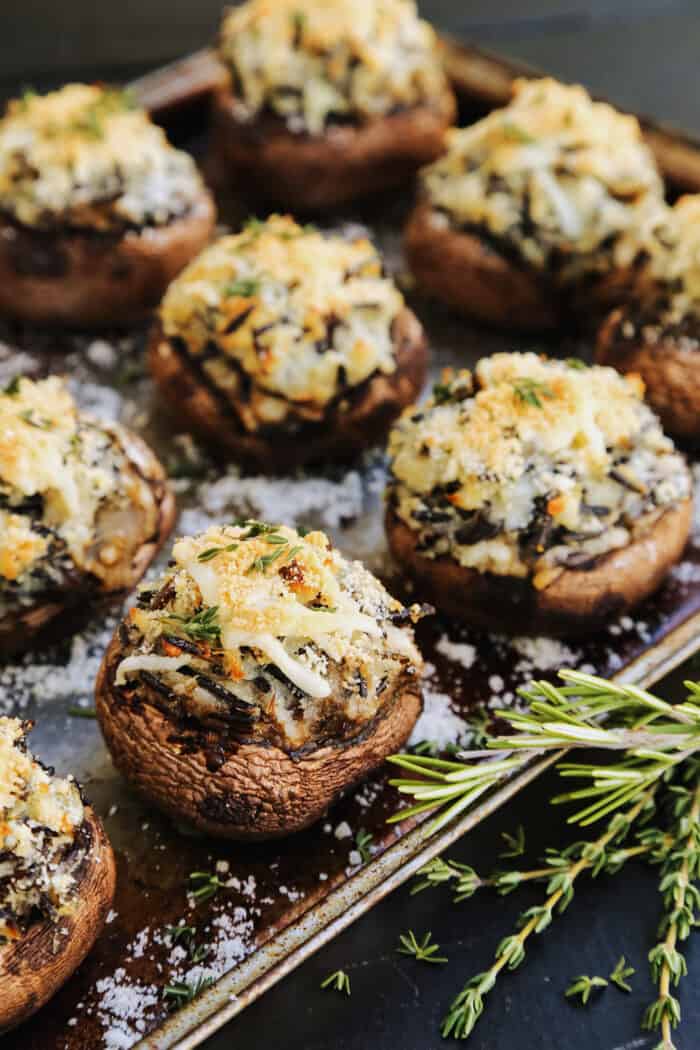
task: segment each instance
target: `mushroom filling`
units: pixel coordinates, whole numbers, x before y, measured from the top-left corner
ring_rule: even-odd
[[[656,297],[634,308],[627,308],[618,335],[622,342],[641,342],[651,345],[667,340],[672,341],[682,350],[697,350],[700,346],[700,194],[679,198],[670,212],[668,241],[650,258],[647,269],[656,293]]]
[[[126,454],[126,434],[119,426],[108,426],[78,415],[73,399],[60,379],[52,377],[38,382],[18,377],[0,394],[0,618],[23,607],[33,606],[41,598],[64,597],[79,576],[87,574],[108,588],[124,563],[129,562],[138,545],[157,532],[158,508],[152,488],[139,472],[139,465]]]
[[[466,371],[447,375],[424,407],[406,412],[390,436],[391,478],[388,495],[390,507],[417,535],[419,553],[427,557],[452,556],[460,565],[484,572],[522,577],[532,575],[536,587],[545,587],[565,569],[589,569],[601,555],[630,543],[662,514],[690,496],[691,482],[686,463],[642,399],[643,385],[637,376],[623,377],[610,368],[590,367],[575,359],[564,361],[547,360],[534,354],[499,354],[479,362],[473,375]]]
[[[515,81],[513,102],[471,126],[449,131],[447,152],[422,172],[424,194],[434,210],[433,220],[466,232],[475,232],[515,260],[541,270],[547,270],[563,282],[579,281],[584,275],[637,265],[647,252],[655,250],[658,239],[665,237],[668,212],[663,196],[663,186],[650,151],[643,142],[637,119],[619,113],[607,104],[593,102],[583,88],[547,80]]]
[[[151,701],[172,716],[191,719],[239,740],[268,741],[289,750],[356,736],[397,693],[405,679],[419,675],[422,664],[411,626],[423,613],[419,607],[404,609],[360,563],[345,560],[320,531],[302,535],[287,527],[246,520],[233,526],[213,527],[198,537],[181,539],[174,544],[172,566],[156,584],[141,592],[138,607],[132,609],[122,630],[122,651],[114,683],[126,701],[146,691]]]
[[[405,303],[394,282],[383,274],[382,262],[374,246],[364,237],[345,238],[298,225],[291,217],[273,216],[266,221],[251,220],[239,235],[224,237],[209,247],[169,286],[159,313],[164,333],[221,398],[246,432],[293,422],[316,422],[322,420],[375,374],[392,374],[396,369],[393,326]]]
[[[72,909],[76,884],[76,873],[85,857],[85,846],[81,830],[84,820],[84,808],[79,789],[74,780],[54,777],[38,763],[26,749],[24,737],[32,724],[4,717],[0,719],[0,945],[18,939],[32,922],[39,919],[57,919]]]
[[[129,229],[163,225],[186,215],[203,193],[203,183],[191,156],[169,145],[163,131],[152,123],[144,111],[135,107],[127,93],[95,86],[71,84],[41,97],[29,91],[22,98],[11,102],[0,124],[0,215],[37,230],[84,230],[100,233],[121,233]]]
[[[228,13],[221,28],[220,54],[231,75],[237,118],[246,123],[267,112],[283,120],[291,132],[320,135],[330,123],[359,122],[433,100],[446,90],[446,81],[436,51],[436,36],[429,24],[418,18],[414,0],[359,0],[351,5],[343,0],[316,0],[299,5],[298,0],[249,0]]]

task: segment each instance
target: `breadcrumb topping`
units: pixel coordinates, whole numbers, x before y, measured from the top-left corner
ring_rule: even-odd
[[[581,360],[553,361],[534,354],[500,353],[480,361],[473,376],[467,371],[446,375],[424,408],[407,411],[390,435],[391,477],[389,499],[399,517],[420,534],[419,547],[428,557],[449,554],[465,566],[505,575],[533,575],[543,584],[552,580],[551,570],[561,566],[584,568],[601,553],[627,544],[635,531],[648,526],[661,512],[690,496],[691,483],[686,464],[642,398],[644,389],[639,376],[622,376],[612,369],[585,365]]]
[[[358,0],[352,4],[338,0],[249,0],[228,13],[221,29],[220,53],[231,74],[240,120],[249,122],[266,109],[284,119],[291,131],[320,135],[331,122],[346,119],[363,121],[391,113],[395,108],[417,105],[441,95],[447,84],[436,51],[436,36],[431,26],[418,17],[414,0]]]
[[[203,184],[191,156],[170,146],[165,135],[125,93],[95,85],[71,84],[43,96],[30,92],[11,102],[0,124],[0,212],[28,226],[46,229],[69,227],[100,232],[122,231],[130,227],[160,226],[186,214],[203,191]]]
[[[84,808],[78,787],[73,780],[51,776],[26,749],[24,738],[32,724],[3,716],[0,720],[0,944],[17,939],[34,918],[55,918],[70,909],[75,886],[75,871],[85,855],[76,839],[84,819]]]
[[[128,689],[136,680],[155,690],[154,696],[173,711],[227,727],[238,735],[272,739],[293,747],[331,735],[350,736],[374,716],[400,675],[420,673],[421,661],[410,625],[423,615],[421,608],[404,609],[360,563],[346,561],[320,530],[303,535],[291,528],[250,520],[233,525],[210,528],[201,535],[176,541],[170,570],[143,594],[127,620],[128,643],[116,675],[116,684]]]
[[[591,98],[582,86],[569,86],[548,79],[515,81],[512,103],[471,126],[449,131],[447,153],[423,171],[423,187],[428,200],[458,228],[486,232],[514,251],[527,265],[551,269],[563,281],[579,280],[583,273],[627,266],[660,235],[668,219],[662,184],[651,152],[644,143],[637,120]]]
[[[163,300],[160,315],[165,335],[176,341],[232,403],[247,430],[282,421],[291,410],[300,418],[319,419],[333,399],[363,382],[376,372],[391,374],[396,367],[392,327],[405,302],[392,280],[384,275],[381,257],[366,237],[345,238],[298,225],[291,217],[274,215],[264,222],[252,219],[240,233],[222,238],[209,247],[171,284]]]

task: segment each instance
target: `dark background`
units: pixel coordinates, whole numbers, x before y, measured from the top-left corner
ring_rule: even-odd
[[[540,899],[535,888],[502,899],[485,891],[468,902],[453,906],[448,890],[432,890],[413,897],[404,886],[211,1039],[206,1050],[358,1050],[433,1050],[443,1045],[438,1029],[444,1010],[465,980],[488,966],[496,943],[512,929],[520,911]],[[501,978],[468,1045],[479,1050],[652,1050],[657,1037],[639,1031],[643,1008],[654,996],[645,955],[654,940],[659,907],[655,871],[631,863],[620,876],[583,881],[569,910],[541,937],[534,938],[523,968]],[[624,106],[700,133],[700,97],[696,89],[700,43],[700,5],[697,0],[605,0],[425,0],[419,5],[438,27],[586,86]],[[72,76],[124,79],[206,44],[216,32],[220,0],[0,0],[0,95],[12,94],[25,84],[47,85]],[[549,844],[562,846],[569,835],[563,813],[546,805],[558,784],[551,774],[461,842],[449,855],[487,873],[498,863],[502,832],[526,825],[529,867]],[[608,975],[621,953],[636,967],[631,996],[610,987],[584,1009],[564,1000],[564,990],[578,973]],[[680,994],[684,1020],[676,1041],[679,1050],[700,1048],[700,1000],[697,977],[700,955],[696,946],[686,951],[690,973]],[[399,934],[411,928],[419,935],[431,930],[450,962],[445,966],[428,966],[395,954]],[[352,998],[318,988],[323,978],[338,967],[347,970],[352,982]],[[664,688],[667,696],[679,695],[678,676]]]

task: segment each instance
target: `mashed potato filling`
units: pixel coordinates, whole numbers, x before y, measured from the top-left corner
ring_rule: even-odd
[[[406,611],[361,564],[345,560],[320,531],[303,535],[290,528],[247,520],[232,526],[213,527],[200,536],[180,539],[174,544],[172,565],[164,577],[146,591],[128,617],[126,653],[118,666],[115,683],[128,691],[136,681],[150,688],[154,697],[172,711],[225,727],[243,737],[269,739],[294,748],[325,737],[351,735],[375,715],[398,676],[418,673],[422,663],[409,625],[422,614],[418,607]]]
[[[106,504],[149,507],[152,501],[148,483],[130,468],[119,441],[119,427],[107,427],[81,416],[63,380],[53,377],[38,381],[21,378],[12,381],[0,394],[0,614],[17,601],[58,587],[72,565],[99,574],[100,562],[95,550],[99,512]]]
[[[84,820],[84,808],[78,787],[73,780],[51,776],[26,750],[24,737],[31,724],[4,717],[0,719],[0,944],[17,939],[32,920],[40,918],[57,918],[70,909],[75,885],[75,871],[85,856],[76,836]]]
[[[240,121],[251,121],[266,109],[284,119],[290,131],[320,135],[333,120],[366,120],[433,99],[445,90],[446,82],[436,51],[436,36],[431,26],[418,17],[414,0],[315,0],[301,4],[296,0],[249,0],[228,13],[221,28],[220,55],[232,74],[233,90]]]
[[[392,327],[405,302],[394,282],[383,274],[382,260],[368,238],[326,235],[312,227],[302,227],[289,217],[273,216],[264,223],[254,219],[238,234],[222,238],[209,247],[171,284],[163,300],[160,314],[164,333],[196,363],[234,407],[246,430],[283,421],[291,411],[302,419],[319,419],[333,400],[361,384],[375,373],[391,374],[396,368]]]
[[[464,566],[501,575],[534,576],[535,585],[545,586],[563,568],[586,568],[602,553],[627,545],[637,532],[649,526],[664,510],[690,497],[691,481],[685,461],[662,431],[659,422],[643,400],[642,380],[575,360],[553,361],[534,354],[500,353],[480,361],[473,375],[466,371],[447,375],[424,407],[407,411],[391,433],[389,447],[391,463],[390,504],[401,519],[419,534],[419,551],[429,557],[449,555]]]
[[[160,226],[186,214],[203,191],[203,183],[191,156],[170,146],[163,131],[152,123],[145,111],[135,107],[128,94],[94,85],[71,84],[41,97],[31,92],[11,102],[0,124],[0,212],[27,226],[45,229],[70,227],[101,232],[120,232],[131,227]]]
[[[653,250],[669,219],[662,184],[652,154],[643,141],[636,118],[619,113],[609,105],[593,101],[582,87],[563,85],[552,79],[516,81],[512,103],[469,127],[449,131],[447,153],[423,171],[422,182],[427,200],[456,228],[491,235],[527,265],[552,270],[563,282],[579,279],[583,274],[630,266],[642,251]]]

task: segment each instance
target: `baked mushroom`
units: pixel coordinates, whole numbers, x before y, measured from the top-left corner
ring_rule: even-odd
[[[171,147],[165,136],[125,93],[97,86],[71,84],[41,97],[31,92],[10,103],[0,126],[0,314],[25,322],[62,326],[126,325],[143,319],[158,303],[169,282],[208,241],[215,221],[214,205],[190,155]]]
[[[213,527],[198,537],[177,540],[165,576],[145,590],[116,633],[106,653],[96,686],[97,716],[116,765],[145,797],[175,818],[209,834],[228,838],[257,839],[286,835],[315,822],[339,792],[367,774],[406,741],[421,709],[421,659],[410,627],[423,610],[402,607],[360,563],[346,560],[320,531],[303,535],[287,527],[247,521],[231,526]]]
[[[58,778],[39,764],[27,750],[24,737],[32,724],[3,716],[0,720],[0,988],[0,1035],[27,1018],[47,1002],[79,965],[97,939],[113,900],[115,887],[115,866],[113,854],[100,822],[91,807],[84,802],[78,785],[70,778]]]
[[[450,130],[445,154],[421,173],[421,196],[406,228],[405,241],[410,267],[423,291],[478,319],[503,328],[540,329],[555,328],[572,308],[582,314],[620,303],[637,281],[639,263],[666,214],[661,180],[635,118],[618,113],[608,105],[592,101],[584,89],[545,79],[515,81],[513,102],[469,127]]]
[[[392,280],[384,275],[380,256],[363,235],[349,239],[300,226],[289,217],[273,216],[266,221],[251,220],[241,233],[217,240],[172,283],[162,303],[149,354],[151,372],[179,418],[238,461],[273,472],[324,459],[347,458],[382,439],[399,412],[417,396],[425,379],[427,351],[423,330]]]
[[[480,360],[473,375],[466,371],[446,375],[426,405],[406,412],[390,435],[391,478],[388,491],[387,528],[390,546],[402,569],[414,580],[417,595],[434,603],[442,611],[481,628],[505,632],[563,635],[590,632],[651,594],[683,552],[691,522],[691,478],[685,462],[642,399],[643,383],[607,368],[513,353]]]
[[[648,266],[654,292],[640,301],[618,308],[607,319],[599,331],[596,360],[624,372],[632,371],[642,376],[646,389],[646,399],[660,418],[666,430],[680,441],[696,446],[700,440],[700,196],[685,196],[672,208],[669,242],[651,257]]]
[[[426,22],[418,18],[413,0],[361,0],[350,5],[343,0],[311,0],[300,5],[297,0],[250,0],[228,12],[221,29],[220,56],[228,72],[228,81],[216,92],[213,106],[215,153],[223,178],[257,196],[289,209],[326,209],[403,182],[441,153],[445,130],[455,117],[456,105],[437,54],[435,33]]]
[[[118,424],[104,424],[79,413],[66,387],[56,376],[39,381],[17,378],[0,395],[0,656],[29,647],[38,631],[64,612],[86,606],[90,600],[127,591],[138,582],[173,525],[174,501],[161,467],[151,450],[134,434]]]

